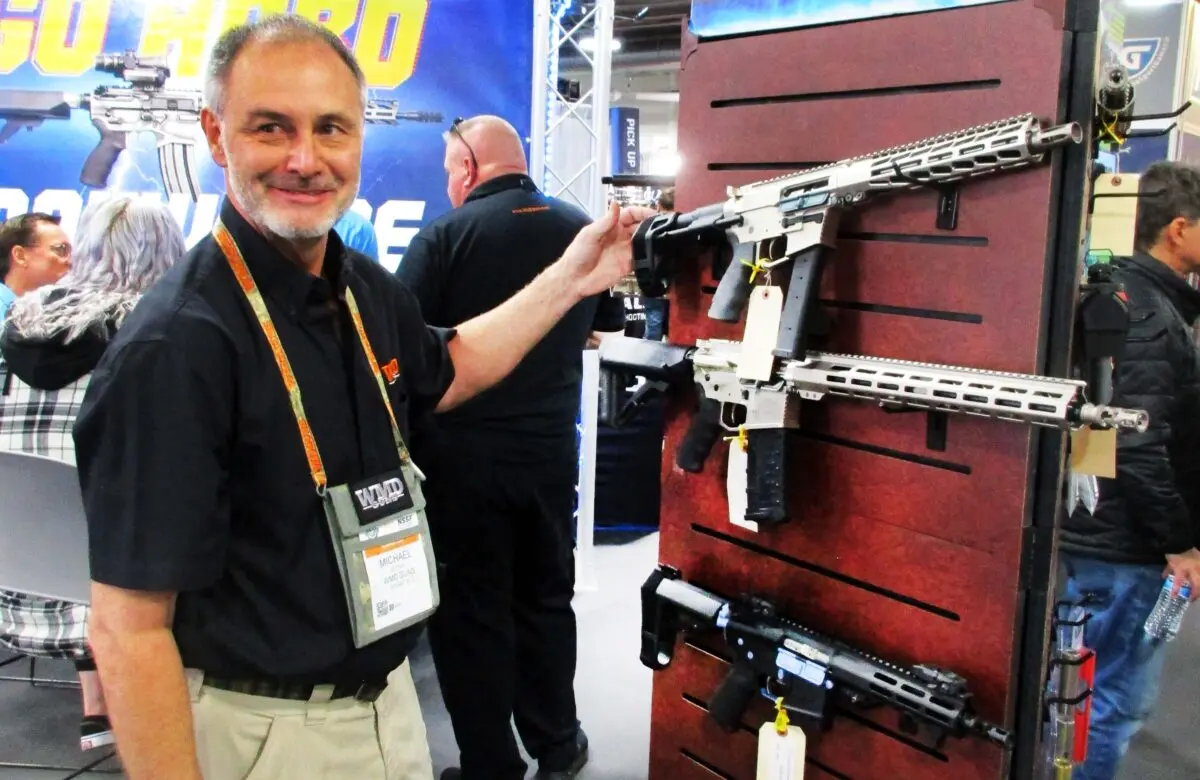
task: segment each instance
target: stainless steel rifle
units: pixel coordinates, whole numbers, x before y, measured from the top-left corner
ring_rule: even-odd
[[[987,174],[1039,164],[1051,148],[1082,141],[1083,132],[1078,122],[1048,127],[1028,113],[788,175],[728,189],[728,200],[685,213],[660,214],[642,223],[634,238],[634,269],[641,292],[656,298],[666,293],[680,250],[698,240],[726,241],[734,250],[715,293],[708,314],[713,319],[735,322],[743,315],[755,279],[784,263],[793,263],[788,292],[774,354],[789,360],[808,351],[808,323],[819,289],[823,268],[836,244],[841,209],[862,204],[872,195],[920,187],[938,187]]]
[[[1146,430],[1150,422],[1146,411],[1089,403],[1085,397],[1086,383],[1082,381],[864,356],[809,352],[800,359],[779,361],[769,382],[745,381],[737,375],[743,344],[734,341],[701,340],[693,347],[615,336],[605,339],[600,346],[601,368],[611,375],[644,376],[648,393],[678,384],[689,375],[700,392],[700,406],[677,452],[676,464],[685,471],[699,474],[718,437],[725,431],[745,434],[747,461],[747,521],[770,526],[787,521],[786,430],[799,428],[799,405],[801,400],[820,401],[827,395],[874,402],[891,409],[915,409],[967,415],[1063,429],[1080,428]],[[644,400],[635,394],[631,405]]]
[[[171,72],[164,57],[140,57],[131,50],[118,54],[102,54],[96,58],[95,69],[124,79],[125,85],[102,85],[86,95],[34,90],[0,90],[0,118],[6,121],[0,133],[1,144],[22,128],[32,130],[47,120],[67,120],[73,109],[86,109],[101,138],[86,159],[81,170],[80,182],[92,188],[105,188],[120,154],[126,149],[129,135],[148,131],[156,136],[160,170],[167,195],[188,194],[195,202],[199,195],[195,149],[200,133],[200,113],[203,99],[200,90],[175,90],[164,87]]]
[[[409,121],[423,123],[439,123],[443,121],[443,115],[439,112],[418,111],[404,112],[399,110],[399,101],[387,99],[369,99],[366,104],[364,116],[367,124],[380,124],[395,125],[402,121]]]

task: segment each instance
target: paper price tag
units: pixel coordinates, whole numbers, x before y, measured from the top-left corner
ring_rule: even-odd
[[[1086,427],[1082,427],[1072,432],[1071,439],[1070,468],[1077,474],[1089,474],[1098,477],[1112,479],[1116,477],[1116,443],[1117,433],[1116,429],[1096,430]]]
[[[790,726],[783,735],[779,734],[774,722],[767,722],[759,729],[757,768],[756,780],[803,780],[805,772],[806,739],[803,730]]]
[[[420,534],[414,534],[403,539],[363,550],[362,554],[371,591],[372,609],[375,631],[381,630],[432,608],[433,596],[429,576],[429,566]]]
[[[747,489],[748,481],[748,456],[737,439],[729,442],[729,450],[727,476],[727,502],[729,510],[729,517],[731,524],[758,533],[758,523],[745,520],[748,503]]]
[[[775,357],[773,351],[776,344],[782,315],[783,295],[781,288],[771,285],[762,285],[754,288],[750,295],[747,318],[737,372],[739,380],[768,381],[773,377]]]

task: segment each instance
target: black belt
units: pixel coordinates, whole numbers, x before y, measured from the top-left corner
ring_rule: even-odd
[[[274,680],[230,679],[204,675],[203,684],[214,688],[242,694],[281,699],[306,701],[312,700],[316,689],[322,686],[291,683]],[[351,697],[364,702],[374,702],[387,686],[387,682],[335,683],[330,699],[335,699]]]

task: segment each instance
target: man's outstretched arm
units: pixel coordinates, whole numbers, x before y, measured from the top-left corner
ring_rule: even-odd
[[[438,405],[438,412],[450,409],[498,382],[515,368],[520,361],[570,309],[585,298],[609,289],[632,270],[632,236],[642,221],[654,215],[655,211],[644,208],[620,208],[613,204],[605,215],[583,229],[565,251],[562,257],[544,271],[522,290],[503,304],[458,326],[447,347],[454,366],[454,380]]]

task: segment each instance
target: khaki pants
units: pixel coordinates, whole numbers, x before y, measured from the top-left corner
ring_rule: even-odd
[[[200,672],[187,670],[198,757],[204,780],[432,780],[433,774],[425,727],[407,661],[389,676],[389,685],[373,704],[346,697],[331,701],[294,701],[254,696],[203,686]]]

